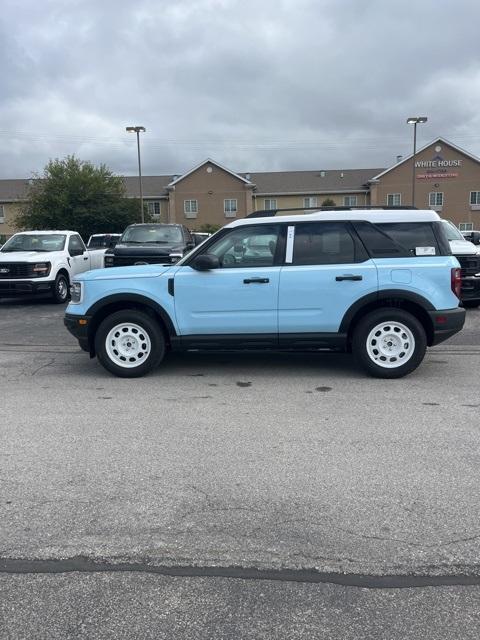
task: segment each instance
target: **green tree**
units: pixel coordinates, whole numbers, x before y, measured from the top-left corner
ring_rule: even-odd
[[[105,165],[95,166],[91,162],[82,161],[72,155],[62,159],[51,160],[44,169],[43,175],[35,175],[27,195],[27,199],[16,220],[18,226],[22,229],[70,229],[78,232],[86,241],[92,233],[120,233],[130,224],[140,221],[140,204],[138,199],[127,199],[123,179],[113,174]]]
[[[326,198],[321,204],[321,206],[326,206],[324,207],[331,206],[336,206],[336,205],[335,201],[331,198]]]

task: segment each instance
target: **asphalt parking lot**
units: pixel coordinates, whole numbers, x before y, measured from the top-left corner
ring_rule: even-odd
[[[171,354],[154,374],[138,380],[120,380],[109,375],[83,352],[62,326],[62,308],[41,300],[1,301],[0,306],[1,459],[0,472],[0,625],[2,638],[436,638],[477,638],[480,633],[480,398],[479,394],[480,310],[469,310],[465,331],[429,352],[423,365],[408,378],[395,381],[367,379],[346,354]]]

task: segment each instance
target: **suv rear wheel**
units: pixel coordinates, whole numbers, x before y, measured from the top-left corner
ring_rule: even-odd
[[[120,377],[130,378],[142,376],[154,369],[163,359],[165,352],[165,339],[162,331],[157,322],[145,313],[135,310],[121,310],[106,317],[99,326],[95,336],[95,348],[98,359],[107,370]]]
[[[397,378],[405,376],[415,370],[423,360],[427,344],[425,331],[419,320],[411,314],[401,309],[389,308],[382,308],[368,314],[360,320],[353,333],[352,349],[355,356],[363,368],[372,376],[383,378]]]

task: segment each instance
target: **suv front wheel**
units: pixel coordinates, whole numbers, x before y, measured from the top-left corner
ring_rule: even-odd
[[[383,308],[371,312],[360,320],[353,333],[352,348],[354,355],[365,370],[372,376],[382,378],[400,378],[414,371],[420,364],[424,357],[427,344],[425,331],[419,320],[410,313],[401,309],[389,308]]]
[[[107,370],[120,377],[130,378],[142,376],[154,369],[163,359],[165,352],[165,339],[162,331],[157,322],[144,312],[135,310],[122,310],[114,313],[104,319],[97,330],[95,337],[95,348],[98,359]]]

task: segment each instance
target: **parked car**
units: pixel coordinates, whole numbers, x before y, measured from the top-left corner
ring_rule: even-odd
[[[476,230],[470,230],[468,231],[463,231],[461,232],[465,239],[470,242],[477,246],[480,245],[480,231]]]
[[[107,252],[105,256],[105,267],[151,264],[171,264],[176,262],[195,247],[195,242],[190,231],[185,226],[178,224],[169,224],[155,223],[153,224],[134,224],[127,227],[115,247]]]
[[[88,241],[87,246],[88,250],[105,248],[105,249],[113,248],[117,243],[122,234],[113,233],[111,234],[95,234],[91,235]]]
[[[479,307],[480,303],[480,248],[466,238],[451,221],[443,220],[442,222],[451,247],[452,252],[457,258],[461,267],[461,287],[460,298],[464,307],[469,308]]]
[[[254,217],[258,214],[230,223],[174,265],[146,265],[82,274],[74,279],[71,302],[66,311],[65,323],[82,348],[97,358],[107,370],[121,377],[138,377],[150,371],[162,361],[167,350],[214,349],[264,349],[352,351],[369,375],[393,379],[410,373],[422,362],[427,346],[438,344],[462,329],[466,310],[459,308],[460,272],[458,260],[452,255],[442,222],[436,212],[415,210],[345,210],[296,215]]]
[[[43,294],[50,293],[55,302],[62,303],[68,299],[70,283],[74,276],[83,272],[103,266],[103,251],[87,251],[82,239],[78,233],[71,231],[30,231],[15,234],[0,248],[0,297],[10,297],[20,295]]]

